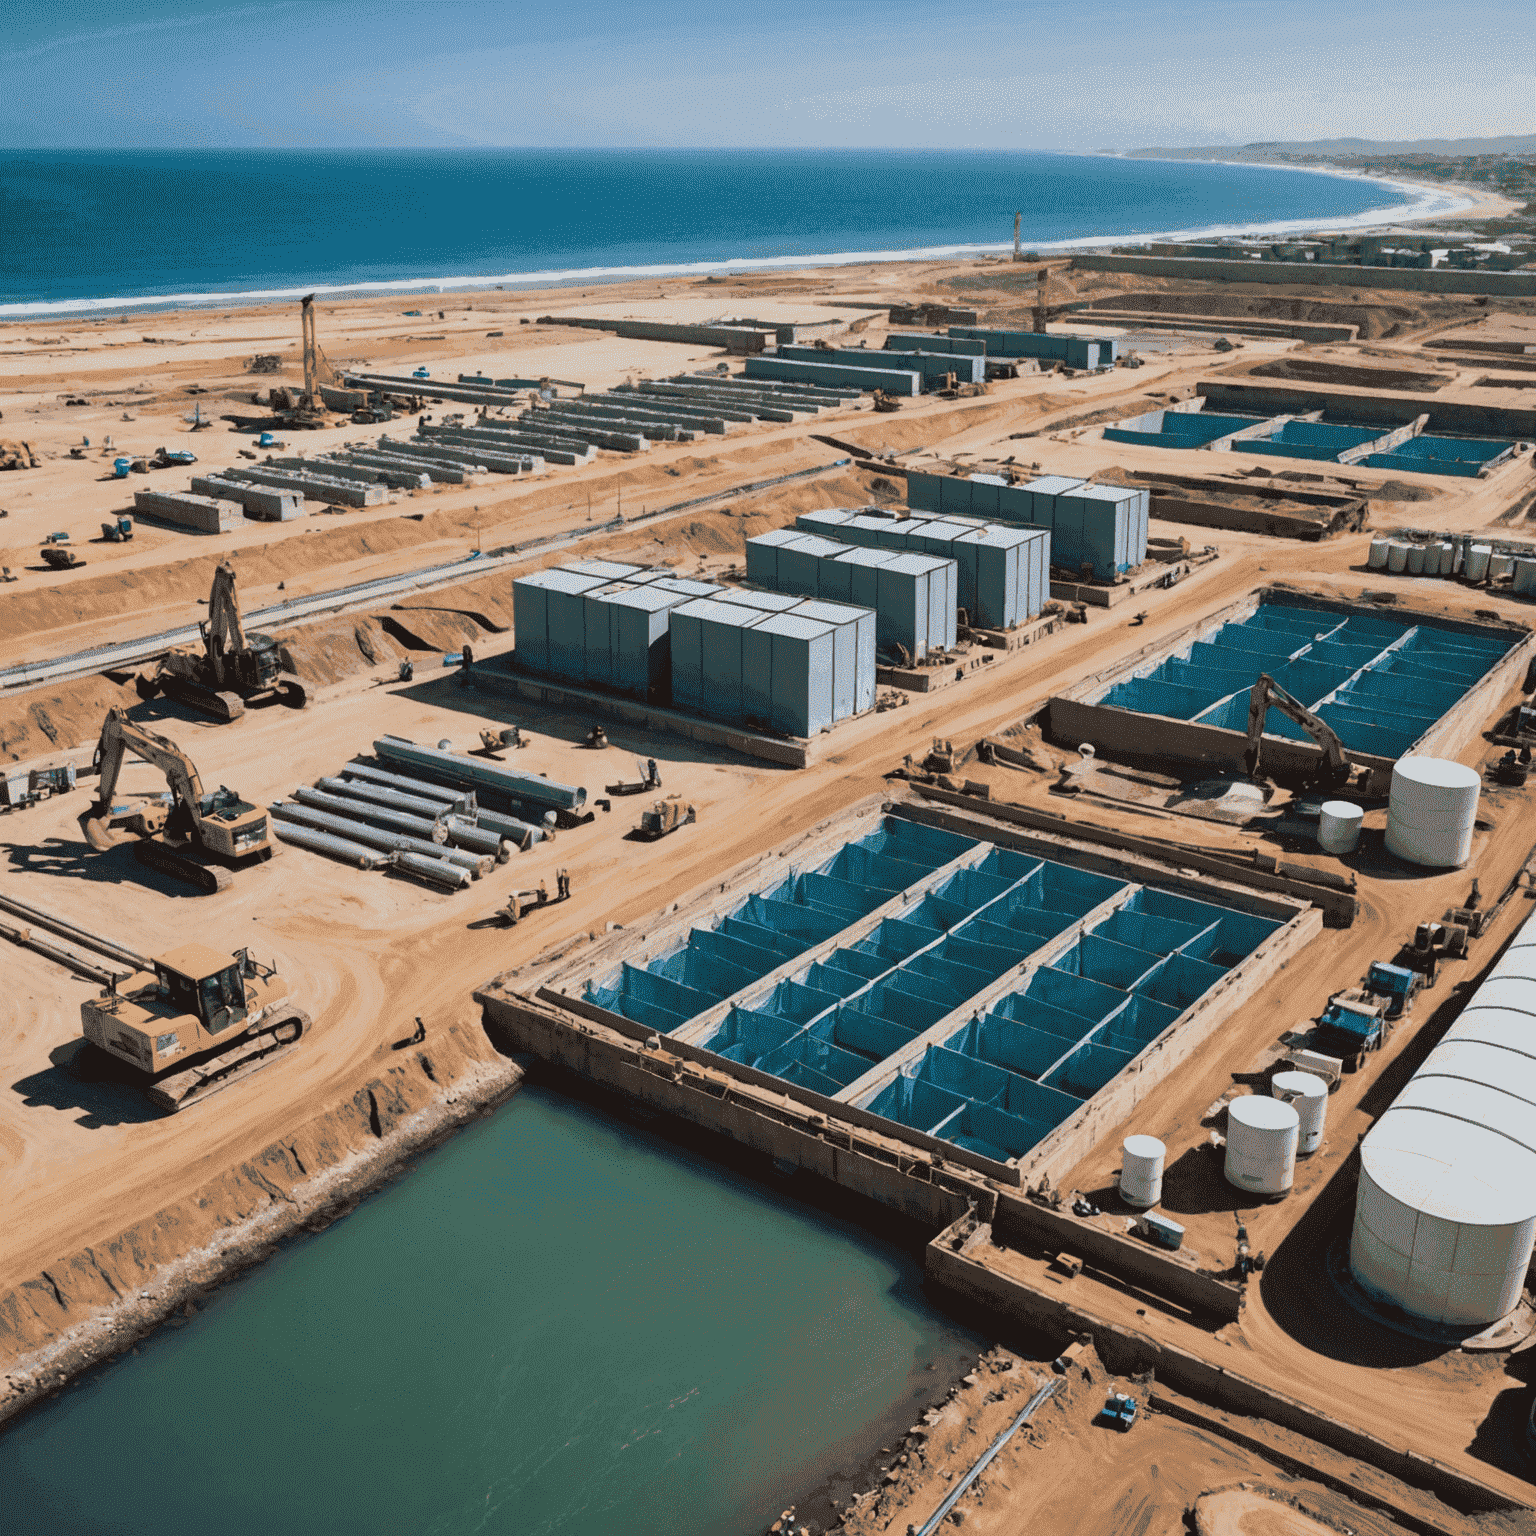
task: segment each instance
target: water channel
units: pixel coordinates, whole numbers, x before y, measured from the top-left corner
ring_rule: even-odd
[[[0,1533],[219,1533],[223,1536],[477,1532],[719,1536],[762,1531],[788,1500],[848,1471],[906,1426],[974,1354],[981,1341],[927,1300],[912,1232],[883,1237],[877,1224],[799,1197],[800,1178],[766,1182],[694,1145],[548,1086],[530,1085],[494,1116],[473,1126],[323,1233],[300,1239],[114,1364],[100,1369],[0,1435]]]

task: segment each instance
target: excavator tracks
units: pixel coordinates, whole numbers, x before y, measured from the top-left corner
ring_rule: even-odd
[[[262,1023],[256,1034],[246,1036],[222,1054],[167,1074],[145,1087],[145,1094],[151,1104],[169,1114],[179,1112],[261,1069],[296,1048],[312,1020],[307,1013],[295,1008],[274,1023]]]
[[[178,852],[159,839],[147,838],[134,843],[134,855],[141,864],[194,887],[202,894],[216,894],[229,888],[233,882],[232,873],[221,867],[207,864]]]

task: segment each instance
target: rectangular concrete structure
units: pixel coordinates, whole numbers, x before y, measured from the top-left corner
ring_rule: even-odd
[[[1118,342],[1117,338],[1071,336],[1046,333],[981,329],[973,327],[950,327],[949,335],[956,338],[982,341],[990,357],[1029,357],[1049,361],[1060,361],[1077,368],[1091,369],[1112,364],[1118,357]]]
[[[1125,272],[1154,276],[1269,284],[1332,285],[1361,290],[1401,289],[1427,293],[1452,293],[1536,297],[1536,272],[1483,272],[1438,268],[1425,270],[1348,266],[1321,263],[1085,254],[1071,257],[1071,268],[1082,271]]]
[[[147,490],[135,491],[135,514],[152,516],[202,533],[220,533],[232,530],[244,524],[243,508],[235,501],[188,493],[180,494]]]
[[[920,372],[877,362],[883,354],[871,353],[869,367],[852,367],[826,362],[802,361],[776,356],[750,357],[745,364],[745,376],[749,379],[800,381],[815,384],[848,385],[866,392],[878,389],[904,397],[915,397],[921,393],[922,381]]]
[[[810,737],[831,726],[833,718],[833,674],[837,636],[832,625],[801,617],[794,612],[763,617],[757,624],[742,630],[743,658],[743,702],[746,724],[798,737]]]
[[[361,507],[368,507],[383,504],[388,500],[386,487],[382,484],[349,482],[331,477],[323,473],[270,468],[262,464],[249,468],[232,469],[226,472],[229,477],[260,485],[298,491],[319,502]]]
[[[239,503],[247,517],[267,521],[292,521],[307,514],[303,492],[261,486],[216,475],[193,477],[191,487],[193,494],[214,499]]]
[[[868,349],[854,348],[826,350],[796,347],[779,347],[777,358],[813,363],[825,362],[848,368],[868,366],[893,368],[915,371],[921,376],[924,390],[940,387],[948,375],[953,374],[959,383],[983,383],[986,377],[985,358],[932,352],[872,352]]]

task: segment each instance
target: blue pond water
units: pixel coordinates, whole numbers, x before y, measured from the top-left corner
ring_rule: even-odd
[[[888,1242],[762,1183],[583,1104],[532,1086],[321,1235],[304,1239],[213,1297],[195,1319],[84,1381],[0,1436],[0,1532],[251,1536],[474,1532],[726,1536],[763,1530],[784,1505],[877,1448],[883,1435],[905,1427],[979,1341],[927,1304],[911,1242]]]
[[[1277,168],[998,152],[589,150],[275,151],[0,151],[0,317],[42,314],[124,298],[279,296],[313,287],[361,284],[412,285],[545,274],[566,280],[681,270],[702,263],[794,261],[803,257],[992,245],[1011,241],[1013,210],[1023,209],[1023,238],[1030,245],[1103,236],[1349,221],[1370,210],[1404,205],[1408,194],[1373,182]]]

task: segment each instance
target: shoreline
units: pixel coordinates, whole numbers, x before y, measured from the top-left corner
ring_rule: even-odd
[[[1013,251],[1011,240],[872,251],[849,251],[650,264],[538,270],[500,274],[461,274],[329,284],[317,282],[240,290],[0,302],[0,324],[79,319],[293,303],[310,293],[325,300],[498,291],[519,292],[754,272],[801,272],[862,265],[883,265],[1003,255]],[[1248,169],[1292,171],[1372,183],[1408,197],[1407,203],[1371,208],[1333,219],[1302,218],[1203,225],[1194,228],[1083,236],[1056,241],[1026,242],[1027,249],[1046,255],[1061,255],[1113,246],[1251,235],[1278,235],[1379,227],[1460,217],[1478,205],[1478,196],[1469,188],[1380,176],[1366,176],[1335,168],[1273,165],[1253,162],[1167,161],[1178,164],[1221,164]]]

